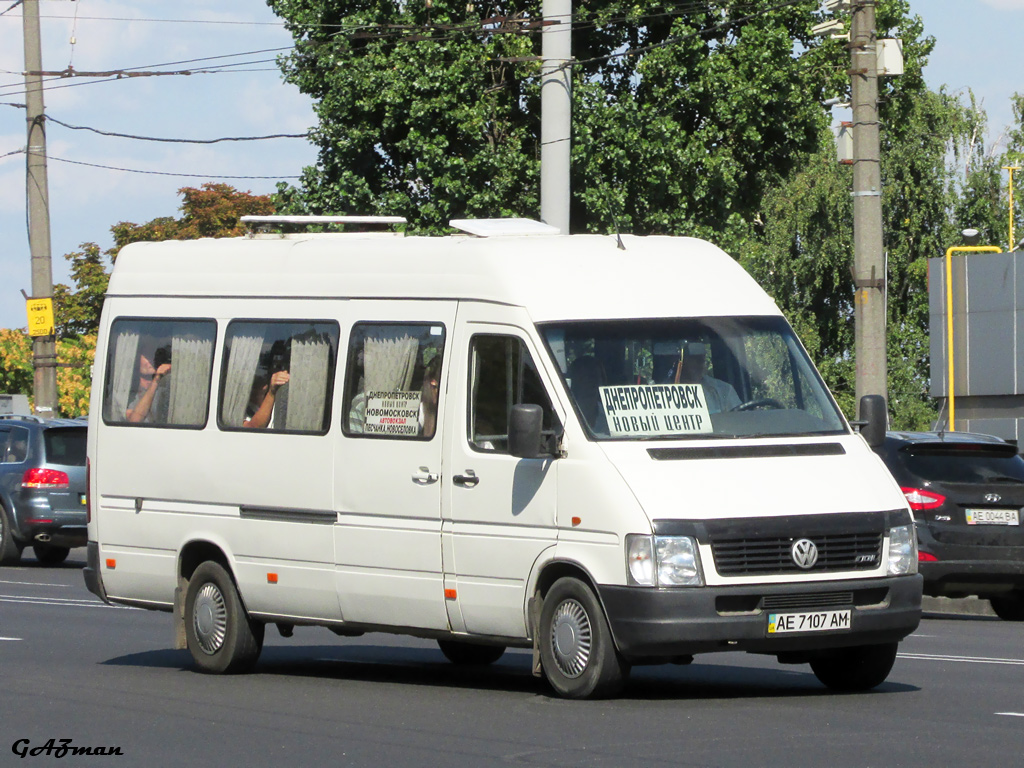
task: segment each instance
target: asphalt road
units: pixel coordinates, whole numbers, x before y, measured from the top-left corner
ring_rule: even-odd
[[[919,631],[905,641],[889,681],[871,694],[837,695],[825,691],[806,666],[781,666],[772,659],[740,654],[703,655],[688,667],[636,667],[624,696],[614,701],[573,702],[557,699],[529,671],[529,654],[515,650],[487,670],[465,671],[448,664],[432,642],[378,635],[339,639],[325,629],[298,628],[289,640],[271,630],[256,673],[232,678],[193,673],[187,651],[172,651],[170,615],[103,605],[84,589],[78,549],[63,568],[41,568],[27,555],[21,567],[0,569],[0,765],[235,766],[619,766],[857,766],[1016,765],[1024,749],[1024,627],[985,616],[927,615]],[[119,756],[45,755],[19,757],[17,751],[44,747],[50,738],[77,747],[119,749]]]

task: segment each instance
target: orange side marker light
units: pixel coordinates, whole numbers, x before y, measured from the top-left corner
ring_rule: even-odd
[[[270,584],[278,584],[278,573],[271,573],[267,572],[267,582]]]
[[[454,589],[450,589],[446,588],[444,591],[444,595],[446,599],[451,599],[453,600],[457,598],[457,591]]]
[[[573,527],[579,526],[582,522],[580,517],[576,516],[575,516],[571,518],[571,523]]]
[[[112,558],[107,558],[105,562],[108,569],[116,569],[116,559]]]

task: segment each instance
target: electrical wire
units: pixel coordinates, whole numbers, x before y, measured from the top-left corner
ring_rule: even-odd
[[[206,145],[224,142],[235,142],[256,141],[286,138],[308,138],[308,134],[276,134],[260,136],[246,136],[224,137],[209,139],[193,139],[165,138],[135,135],[106,131],[91,127],[70,124],[46,114],[45,120],[72,130],[80,130],[89,131],[101,135],[112,137],[154,142],[193,144]]]
[[[297,175],[224,175],[198,174],[152,171],[111,166],[72,160],[51,155],[46,155],[47,160],[100,169],[139,174],[178,177],[217,179],[297,179],[302,177]],[[41,154],[30,152],[26,154],[34,155]]]

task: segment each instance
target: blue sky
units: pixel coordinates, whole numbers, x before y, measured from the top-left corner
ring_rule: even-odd
[[[279,49],[291,46],[290,36],[262,0],[179,0],[172,4],[150,0],[44,0],[40,3],[44,70],[103,71],[117,69],[189,69],[191,76],[137,77],[101,82],[88,78],[69,78],[53,82],[44,95],[47,115],[68,124],[139,136],[200,139],[302,133],[315,123],[308,99],[282,82],[273,61]],[[120,221],[146,222],[159,216],[178,215],[178,188],[218,180],[255,193],[271,193],[277,180],[287,180],[315,161],[315,151],[302,138],[210,144],[169,144],[109,137],[49,123],[47,135],[53,269],[55,282],[68,282],[68,264],[63,256],[89,241],[110,247],[110,227]],[[932,88],[944,84],[954,91],[972,89],[989,114],[991,140],[997,140],[1013,118],[1008,97],[1023,89],[1013,33],[1024,28],[1024,0],[910,0],[912,11],[923,18],[926,32],[938,38],[926,75]],[[0,15],[0,327],[24,327],[25,315],[20,289],[31,287],[25,208],[24,154],[25,111],[9,104],[24,103],[21,8]],[[1,12],[14,0],[0,0]],[[200,73],[216,65],[221,71]]]

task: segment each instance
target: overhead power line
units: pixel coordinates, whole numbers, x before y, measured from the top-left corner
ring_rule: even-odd
[[[140,174],[179,177],[217,179],[299,179],[299,175],[230,175],[196,174],[142,170],[111,166],[72,160],[48,155],[47,160],[101,169]]]
[[[0,17],[6,14],[21,4],[23,0],[14,0],[14,2],[4,10],[0,12]]]
[[[211,139],[191,139],[152,137],[128,134],[101,130],[94,127],[73,125],[62,121],[48,115],[45,121],[55,123],[71,130],[83,130],[106,136],[145,141],[170,143],[199,144],[205,145],[226,142],[233,142],[256,141],[287,138],[308,138],[308,134],[276,134],[260,136],[245,136],[223,137]]]
[[[129,134],[111,131],[107,131],[92,127],[71,124],[58,119],[50,115],[45,115],[44,119],[48,122],[52,122],[72,130],[83,130],[106,136],[153,142],[192,144],[199,144],[204,145],[228,142],[256,141],[289,138],[308,138],[308,134],[287,134],[283,133],[259,136],[233,136],[208,139],[196,139],[155,137]],[[10,102],[0,102],[0,106],[8,106],[16,108],[25,109],[25,104]]]

